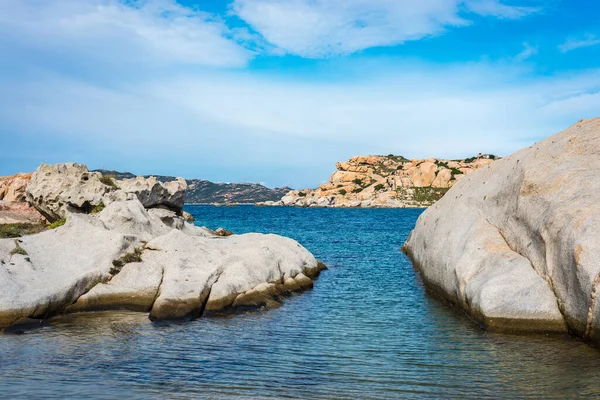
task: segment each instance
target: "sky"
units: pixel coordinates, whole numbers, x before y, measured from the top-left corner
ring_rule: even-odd
[[[412,158],[465,158],[481,152],[505,156],[568,127],[580,119],[600,116],[600,1],[590,0],[49,0],[0,0],[0,176],[35,169],[40,163],[77,162],[96,168],[207,179],[222,182],[259,182],[269,186],[314,187],[328,179],[338,161],[365,154],[394,154]]]

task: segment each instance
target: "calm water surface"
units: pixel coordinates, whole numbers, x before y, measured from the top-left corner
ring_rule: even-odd
[[[317,281],[314,290],[287,299],[282,307],[273,310],[184,323],[152,324],[144,314],[126,312],[72,315],[51,320],[48,326],[18,334],[0,334],[0,398],[175,399],[265,398],[372,399],[397,398],[594,398],[600,396],[600,352],[568,337],[503,335],[487,333],[445,304],[427,296],[413,268],[400,249],[421,210],[365,210],[187,206],[198,222],[214,229],[221,226],[238,233],[255,231],[279,233],[297,239],[330,267]]]

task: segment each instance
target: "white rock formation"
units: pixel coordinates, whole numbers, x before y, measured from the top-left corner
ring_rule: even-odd
[[[114,202],[121,202],[137,198],[145,208],[163,208],[181,214],[183,209],[186,186],[185,180],[178,178],[174,181],[163,183],[152,177],[146,178],[140,177],[116,181],[109,177],[104,177],[98,172],[90,172],[86,166],[74,163],[69,163],[50,165],[43,163],[33,174],[26,190],[26,200],[51,222],[55,221],[66,216],[66,212],[87,213],[100,204],[108,205]]]
[[[101,182],[102,175],[97,172],[89,172],[86,166],[74,163],[69,163],[50,165],[43,162],[33,174],[27,188],[26,195],[27,201],[51,222],[55,221],[65,216],[67,211],[75,212],[82,211],[89,212],[95,206],[103,202],[104,196],[115,189]]]
[[[600,151],[600,119],[585,120],[558,134],[465,176],[438,202],[422,214],[404,247],[429,287],[463,307],[479,321],[491,329],[521,331],[567,331],[594,341],[600,341],[600,305],[596,299],[600,281]]]
[[[312,280],[324,267],[308,251],[295,241],[275,235],[251,234],[220,237],[210,230],[186,223],[176,212],[160,208],[146,209],[138,199],[111,202],[98,214],[71,213],[67,199],[91,198],[102,190],[95,183],[69,186],[70,198],[59,191],[70,179],[64,179],[61,168],[43,165],[39,171],[50,171],[46,178],[40,177],[32,193],[44,193],[42,204],[48,213],[66,213],[68,222],[63,226],[38,234],[15,239],[0,239],[0,329],[25,319],[43,319],[66,312],[124,309],[150,312],[151,319],[195,318],[207,311],[218,311],[226,309],[269,304],[287,293],[312,287]],[[56,183],[50,181],[55,171],[61,171]],[[75,165],[68,165],[67,169],[84,170]],[[80,195],[73,191],[78,187],[86,192]]]
[[[184,202],[185,191],[187,187],[186,181],[182,178],[178,178],[174,181],[162,183],[154,177],[146,178],[140,176],[130,179],[119,180],[117,184],[120,190],[126,193],[130,193],[135,195],[145,208],[150,208],[163,207],[180,213],[183,208]]]

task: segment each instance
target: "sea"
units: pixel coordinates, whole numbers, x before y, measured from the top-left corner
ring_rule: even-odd
[[[285,298],[280,307],[184,322],[152,323],[144,313],[122,312],[86,313],[55,317],[39,328],[12,331],[0,335],[0,399],[423,399],[560,399],[600,397],[600,351],[567,335],[518,335],[487,332],[453,306],[428,294],[419,276],[401,248],[423,209],[305,209],[276,207],[187,205],[185,209],[195,217],[197,225],[213,228],[223,227],[237,234],[252,232],[275,233],[296,239],[327,266],[312,290]]]

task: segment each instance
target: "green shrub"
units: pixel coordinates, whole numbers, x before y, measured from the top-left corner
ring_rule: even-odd
[[[104,203],[101,201],[98,205],[94,206],[94,207],[91,212],[93,214],[97,214],[101,212],[105,207]]]
[[[39,233],[45,230],[46,226],[42,224],[16,223],[8,224],[0,225],[0,238],[14,238],[24,236],[22,235],[27,235]]]
[[[464,174],[463,172],[456,168],[452,168],[450,169],[451,171],[451,176],[454,177],[456,175],[460,175]]]
[[[476,160],[477,160],[478,157],[472,157],[465,159],[464,162],[467,163],[471,163]]]
[[[22,248],[17,240],[15,240],[15,246],[16,246],[10,253],[11,256],[17,254],[24,255],[28,255],[28,253]]]
[[[363,181],[360,179],[357,178],[352,181],[352,182],[357,185],[363,185]]]
[[[393,155],[395,154],[388,154],[388,158],[389,156],[390,158],[395,156]]]
[[[114,188],[118,188],[118,187],[115,181],[115,177],[111,175],[101,175],[100,179],[101,183]]]
[[[441,188],[423,187],[415,187],[413,190],[413,199],[419,203],[428,204],[432,204],[442,198],[445,193],[446,193],[448,189]]]
[[[375,191],[379,191],[384,189],[385,187],[385,185],[383,184],[377,184],[374,188]]]
[[[5,225],[0,226],[0,238],[11,238],[20,237],[21,235],[21,228],[20,230],[18,224],[7,224]]]
[[[341,189],[339,192],[339,194],[343,196],[347,194],[347,191],[345,189]]]
[[[64,225],[66,222],[66,218],[64,217],[56,221],[48,226],[48,229],[55,229],[59,227]]]
[[[363,191],[363,188],[356,188],[352,190],[352,193],[359,193]]]
[[[299,192],[298,195],[300,197],[305,197],[306,195],[306,193],[304,192]]]

